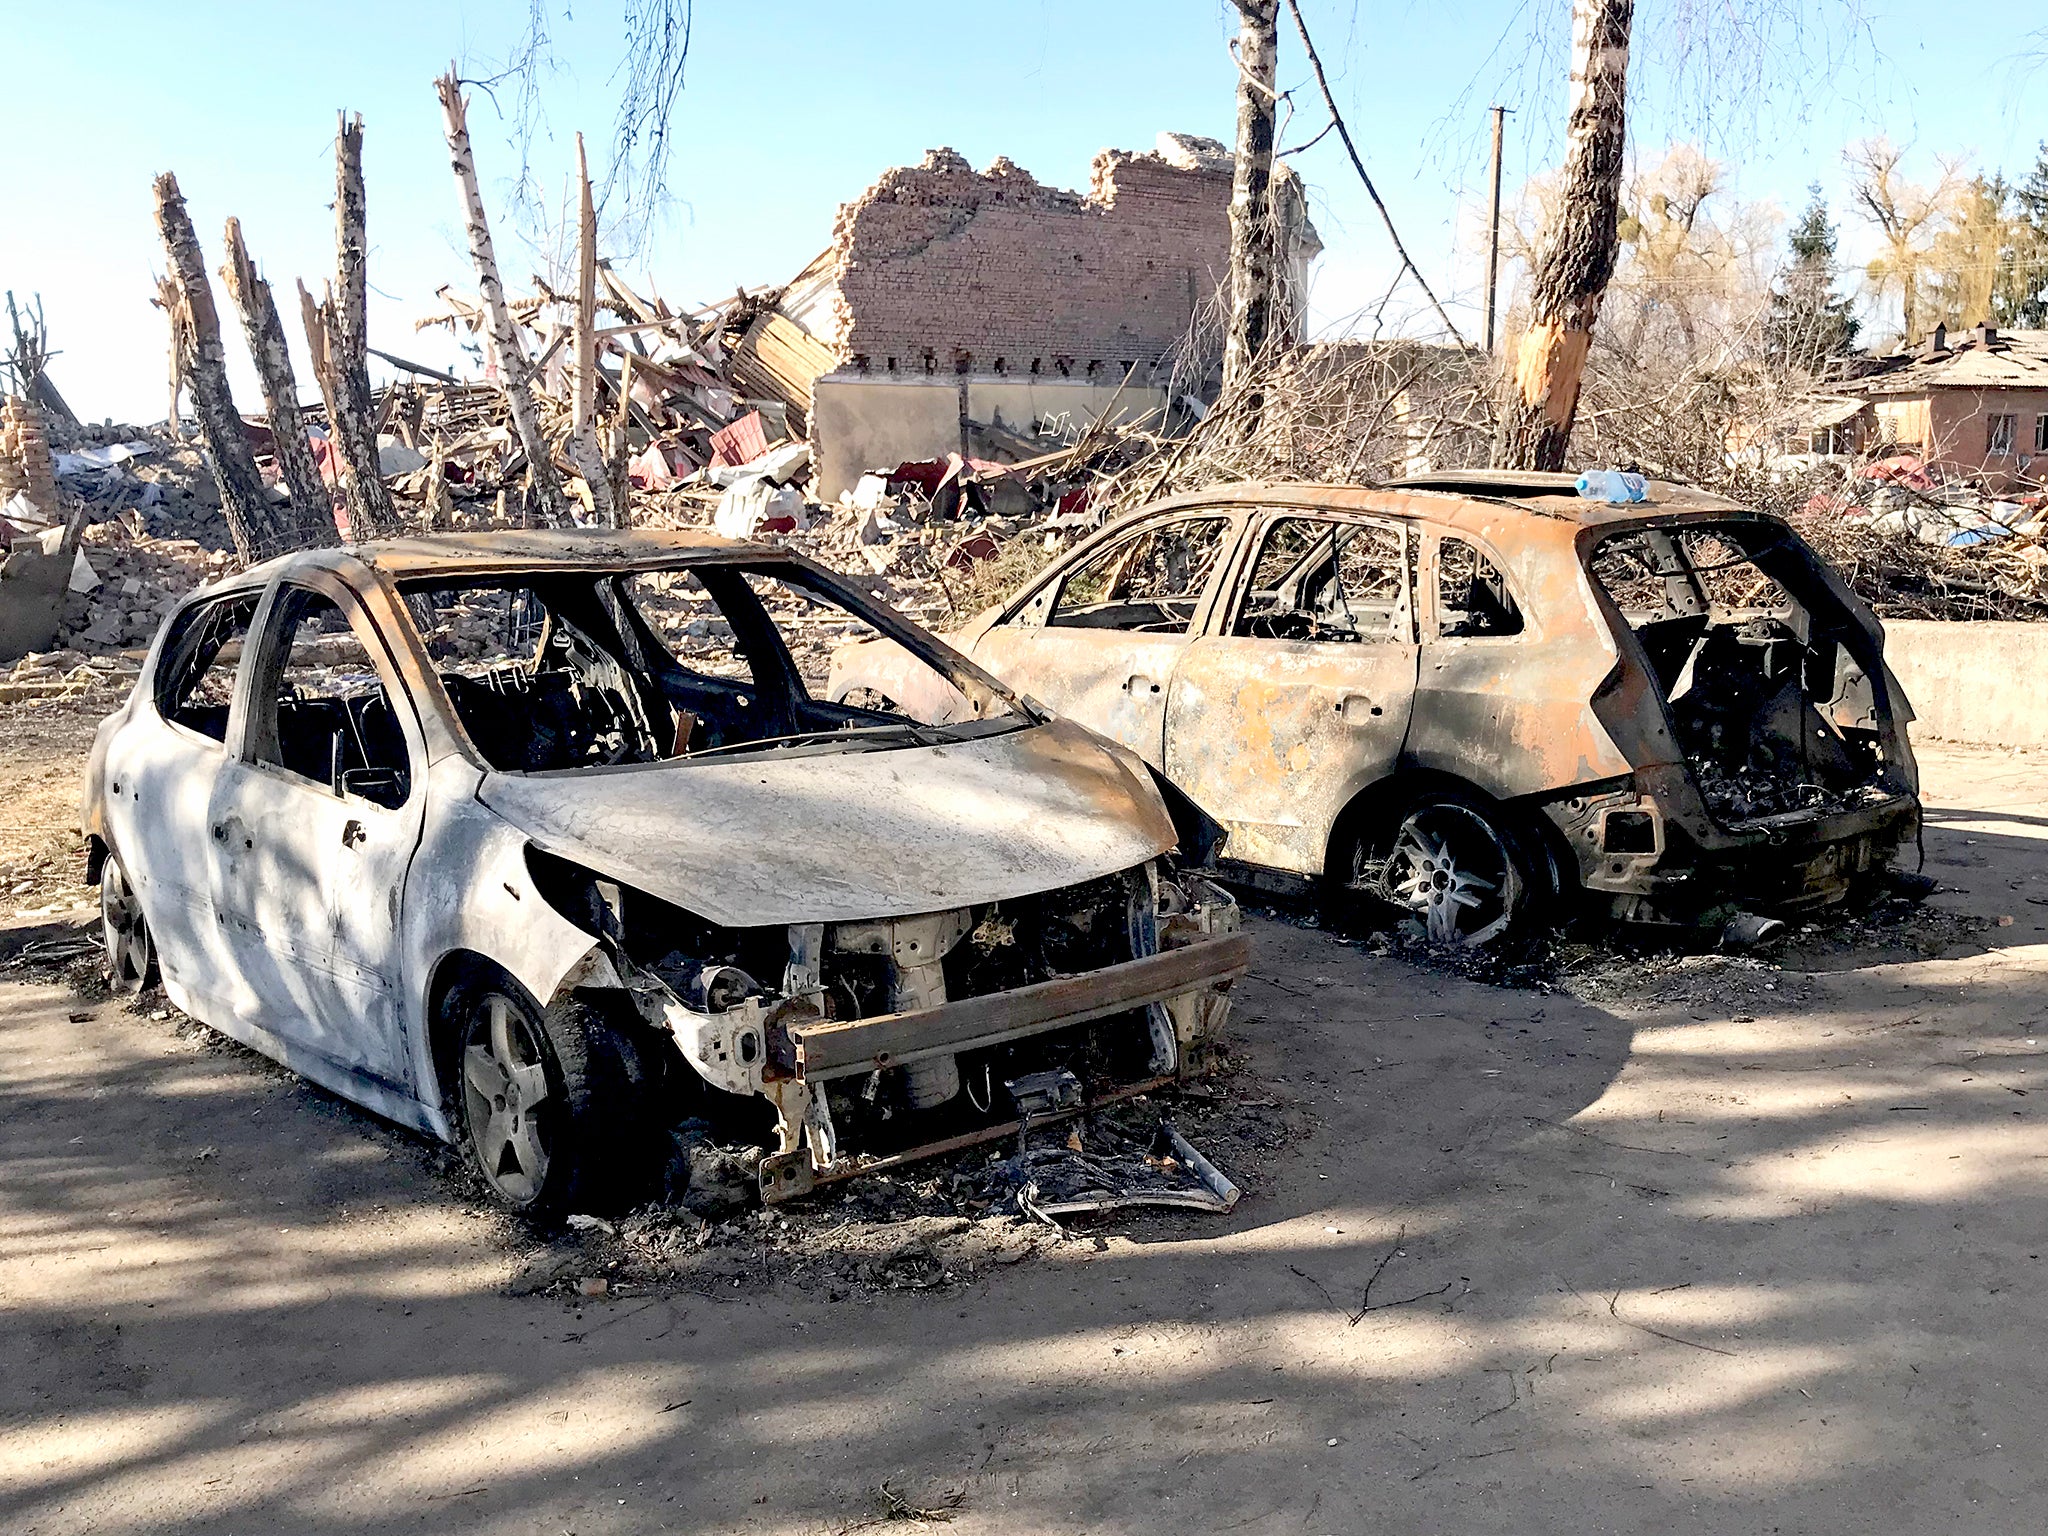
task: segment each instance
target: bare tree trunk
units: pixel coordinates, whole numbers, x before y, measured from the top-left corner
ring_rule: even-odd
[[[458,183],[473,260],[514,428],[528,461],[532,494],[529,506],[545,524],[563,522],[560,487],[540,424],[532,389],[531,366],[507,308],[466,127],[466,106],[453,65],[435,84],[443,106],[453,171]]]
[[[256,273],[245,246],[238,219],[229,217],[225,230],[226,259],[220,272],[241,316],[248,345],[264,392],[279,471],[290,495],[296,541],[304,548],[339,543],[331,495],[322,478],[309,447],[284,334],[269,284]]]
[[[166,312],[170,332],[169,336],[167,433],[173,443],[182,443],[184,439],[180,417],[180,397],[185,385],[184,359],[187,352],[184,315],[176,279],[166,276],[157,279],[158,296],[155,303]]]
[[[1236,53],[1238,67],[1236,156],[1231,211],[1231,311],[1223,364],[1223,390],[1227,394],[1244,385],[1264,351],[1273,326],[1278,262],[1278,227],[1271,190],[1276,105],[1277,27],[1279,0],[1235,0],[1241,21]],[[1259,404],[1255,401],[1248,421],[1255,427]]]
[[[1519,341],[1511,387],[1503,409],[1496,459],[1504,467],[1541,470],[1564,469],[1593,328],[1603,294],[1618,259],[1617,221],[1623,168],[1625,89],[1633,0],[1573,0],[1572,103],[1558,209],[1538,251],[1531,274],[1530,326]]]
[[[166,172],[155,181],[156,219],[178,287],[178,305],[184,322],[185,368],[202,437],[209,455],[224,514],[239,556],[253,562],[291,548],[292,542],[285,520],[269,501],[229,388],[218,317],[201,250],[174,175]]]
[[[324,394],[329,408],[331,441],[340,453],[352,541],[385,537],[399,531],[398,513],[382,477],[371,388],[367,368],[366,198],[361,166],[362,130],[360,115],[351,123],[344,113],[338,127],[336,165],[337,282],[334,297],[325,314],[331,386]]]
[[[579,195],[578,286],[574,323],[574,370],[570,448],[578,468],[590,490],[593,511],[599,523],[614,528],[621,524],[605,457],[598,444],[596,424],[596,218],[582,135],[576,136]]]

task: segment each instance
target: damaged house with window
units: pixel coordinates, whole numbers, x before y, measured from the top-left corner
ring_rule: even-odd
[[[1874,360],[1861,375],[1837,387],[1844,399],[1826,414],[1824,442],[1816,425],[1814,452],[1916,453],[1936,478],[1973,481],[1992,494],[2006,494],[2038,487],[2048,469],[2048,330],[2002,331],[1988,323],[1956,335],[1937,325],[1919,350]]]
[[[1217,141],[1162,132],[1153,151],[1105,150],[1096,157],[1086,194],[1046,186],[1004,157],[978,173],[952,149],[930,150],[919,165],[892,169],[837,215],[830,246],[757,313],[732,357],[733,377],[743,395],[781,400],[807,426],[817,461],[816,497],[833,500],[871,469],[948,455],[1015,461],[1056,445],[1108,413],[1123,421],[1167,411],[1179,392],[1199,394],[1214,381],[1209,349],[1220,355],[1220,304],[1229,273],[1229,218],[1234,156]],[[1288,329],[1299,334],[1308,267],[1321,248],[1297,176],[1277,168]]]

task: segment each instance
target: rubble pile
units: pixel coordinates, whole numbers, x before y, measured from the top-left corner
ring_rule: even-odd
[[[1782,510],[1802,535],[1883,619],[2048,620],[2048,492],[1996,497],[1963,480],[1937,480],[1915,457],[1896,456],[1855,466],[1846,479],[1837,475],[1759,487],[1731,486],[1734,495]]]

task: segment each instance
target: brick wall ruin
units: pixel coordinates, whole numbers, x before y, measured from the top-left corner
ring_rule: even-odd
[[[1143,375],[1184,336],[1196,311],[1227,281],[1231,176],[1227,162],[1177,166],[1159,154],[1108,150],[1096,156],[1088,195],[1045,186],[1005,158],[978,174],[954,150],[929,151],[920,165],[890,170],[862,198],[841,208],[832,237],[837,266],[836,338],[844,355],[876,374],[995,374],[1117,378],[1134,362]]]

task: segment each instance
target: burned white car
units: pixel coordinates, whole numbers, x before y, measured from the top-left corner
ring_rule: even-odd
[[[1164,1084],[1206,1067],[1249,946],[1227,895],[1169,866],[1176,830],[1148,768],[1132,753],[1035,707],[844,580],[783,551],[685,533],[461,535],[290,555],[196,594],[167,619],[129,701],[100,728],[86,784],[85,823],[113,978],[133,988],[160,974],[181,1009],[372,1111],[464,1146],[495,1196],[522,1213],[617,1205],[673,1178],[677,1125],[736,1124],[759,1142],[758,1187],[768,1200]],[[871,692],[827,702],[822,673],[834,645],[867,639],[917,662],[903,702]]]

